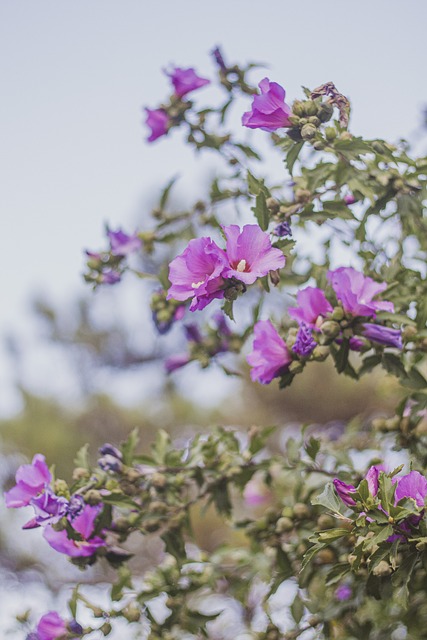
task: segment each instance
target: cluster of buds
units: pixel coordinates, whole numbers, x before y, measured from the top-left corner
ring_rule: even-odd
[[[115,284],[121,280],[123,274],[127,267],[127,259],[131,254],[140,250],[142,246],[142,241],[139,233],[135,233],[129,235],[121,230],[113,231],[107,228],[107,237],[111,247],[106,251],[98,252],[86,251],[88,272],[83,275],[87,283],[91,283],[95,286],[103,284]]]
[[[172,299],[167,300],[167,292],[162,289],[159,289],[152,294],[151,301],[152,318],[158,332],[162,335],[167,333],[171,328],[175,322],[181,320],[185,314],[186,305]]]
[[[331,119],[333,114],[333,106],[327,101],[323,101],[320,97],[319,99],[302,101],[296,100],[292,106],[292,113],[288,119],[292,126],[287,132],[290,138],[295,141],[302,141],[300,140],[310,141],[315,138],[320,127]]]

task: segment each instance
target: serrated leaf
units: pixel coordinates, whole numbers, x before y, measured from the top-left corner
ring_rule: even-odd
[[[320,505],[325,507],[330,510],[334,513],[339,513],[342,503],[338,497],[335,490],[332,482],[328,482],[323,490],[320,494],[316,496],[311,499],[311,505]]]
[[[89,453],[89,444],[87,443],[81,447],[77,453],[75,457],[74,462],[75,467],[79,467],[88,470],[90,469],[89,458],[88,451]]]
[[[121,451],[123,456],[123,460],[124,464],[129,466],[132,465],[134,453],[139,442],[139,432],[138,428],[134,428],[131,432],[126,440],[121,445]]]

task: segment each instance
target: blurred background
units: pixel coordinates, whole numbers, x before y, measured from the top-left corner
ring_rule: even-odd
[[[358,383],[337,379],[332,369],[323,364],[321,377],[315,364],[286,392],[247,383],[247,379],[225,379],[219,368],[201,372],[195,364],[167,379],[160,359],[176,349],[181,336],[177,328],[165,340],[154,331],[145,288],[129,275],[120,286],[93,292],[83,283],[84,249],[102,249],[105,224],[130,231],[143,228],[163,186],[171,176],[179,175],[172,205],[182,207],[201,196],[220,165],[217,158],[206,151],[195,158],[178,130],[151,145],[146,143],[143,106],[156,107],[169,92],[168,79],[161,70],[171,65],[194,66],[203,77],[214,77],[215,67],[209,51],[220,44],[228,62],[265,62],[269,68],[253,70],[254,83],[266,75],[285,86],[289,102],[300,95],[300,85],[314,87],[331,80],[352,102],[351,131],[357,135],[381,137],[393,142],[403,137],[410,141],[414,152],[425,153],[425,87],[427,6],[414,0],[399,5],[394,0],[360,1],[354,5],[337,0],[302,3],[274,0],[266,4],[237,0],[146,3],[135,0],[74,0],[71,4],[54,0],[0,2],[0,73],[2,93],[0,104],[0,207],[2,238],[0,257],[2,311],[0,315],[0,438],[3,460],[2,481],[8,483],[18,465],[40,450],[51,464],[56,461],[58,475],[69,478],[74,453],[84,442],[90,442],[94,456],[100,443],[121,440],[132,427],[139,426],[147,445],[160,425],[181,439],[212,424],[297,424],[304,422],[333,425],[353,417],[363,408],[365,416],[386,413],[395,403],[393,384],[380,376]],[[10,616],[29,605],[44,613],[50,597],[48,589],[63,580],[66,561],[50,566],[37,532],[18,532],[25,518],[2,509],[0,627],[11,629]],[[207,517],[199,524],[206,546],[215,545],[222,536]],[[209,103],[210,87],[196,98]],[[71,567],[65,575],[71,580],[81,575]],[[94,573],[87,578],[95,582],[100,578]]]

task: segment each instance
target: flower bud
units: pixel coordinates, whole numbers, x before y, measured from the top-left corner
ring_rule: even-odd
[[[301,131],[301,135],[304,140],[310,140],[316,135],[317,129],[313,124],[309,123],[307,123],[302,127]]]
[[[309,122],[309,123],[313,124],[316,128],[320,126],[321,123],[318,117],[316,116],[310,116],[308,120]]]
[[[317,115],[321,121],[322,123],[326,122],[330,120],[333,114],[333,107],[330,103],[326,102],[322,102],[319,106]]]
[[[313,143],[313,148],[318,151],[324,150],[326,145],[325,144],[323,140],[318,140]]]
[[[308,100],[303,103],[305,112],[308,116],[316,116],[318,112],[318,108],[317,104],[313,101],[312,100]]]
[[[305,109],[303,101],[295,100],[292,106],[292,113],[300,117],[305,115]]]
[[[69,499],[70,495],[70,492],[67,484],[64,480],[60,479],[56,479],[54,483],[54,492],[59,496]]]
[[[316,557],[316,561],[320,564],[330,564],[335,562],[336,558],[335,554],[333,550],[329,548],[325,548],[320,550]]]
[[[151,475],[151,484],[157,488],[164,488],[167,482],[167,480],[166,476],[160,473],[156,472]]]
[[[108,454],[98,460],[98,465],[103,471],[119,472],[121,471],[123,466],[121,461],[116,457],[112,455]]]
[[[342,140],[352,140],[353,138],[352,134],[351,133],[347,131],[344,131],[340,134],[339,139]]]
[[[275,198],[274,197],[270,197],[266,199],[266,205],[269,210],[273,213],[278,213],[279,209],[280,209],[280,205],[279,201]]]
[[[417,336],[417,328],[411,325],[407,325],[403,328],[402,332],[402,336],[404,340],[409,341]]]
[[[332,320],[325,320],[320,327],[322,334],[329,338],[334,338],[338,336],[341,330],[340,325],[336,322]]]
[[[328,356],[330,352],[329,346],[325,345],[323,346],[319,345],[317,346],[316,346],[312,353],[312,358],[313,360],[321,362],[325,360]]]
[[[294,126],[299,126],[300,124],[300,117],[296,115],[292,115],[288,116],[288,121]]]
[[[335,128],[333,127],[327,127],[325,130],[325,135],[327,140],[329,141],[333,141],[337,136],[337,132]]]
[[[280,518],[279,518],[276,524],[276,532],[278,533],[282,533],[291,531],[294,527],[294,524],[292,520],[288,517],[282,517]]]
[[[341,321],[344,317],[344,312],[342,307],[340,306],[336,307],[335,307],[330,317],[333,320],[337,321]]]
[[[378,563],[378,564],[372,571],[373,575],[383,577],[390,575],[392,572],[391,565],[390,567],[389,563],[384,560],[383,560]]]
[[[73,470],[72,479],[78,481],[76,480],[86,479],[90,477],[90,473],[87,469],[80,467],[78,467]]]
[[[296,503],[293,507],[293,513],[296,518],[301,519],[306,519],[310,517],[310,510],[306,504],[304,503]]]
[[[329,529],[335,527],[335,518],[327,514],[321,514],[318,519],[317,522],[317,526],[321,529]]]
[[[96,505],[102,502],[102,497],[99,491],[94,489],[91,489],[85,493],[83,497],[86,503],[92,506]]]

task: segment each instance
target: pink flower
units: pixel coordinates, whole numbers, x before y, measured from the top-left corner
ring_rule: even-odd
[[[171,73],[166,73],[170,78],[175,90],[175,95],[180,98],[191,92],[204,86],[210,84],[210,80],[198,76],[193,68],[184,69],[177,67]]]
[[[376,317],[376,311],[383,311],[394,312],[394,307],[393,303],[386,301],[377,301],[372,299],[387,288],[387,283],[379,283],[350,267],[342,267],[328,273],[328,278],[335,292],[337,297],[342,303],[345,311],[355,316],[361,316]]]
[[[272,247],[268,234],[261,230],[258,225],[245,225],[242,230],[236,225],[222,226],[227,241],[226,244],[226,250],[229,266],[224,270],[223,275],[226,278],[235,278],[247,284],[253,284],[258,277],[262,277],[266,275],[272,270],[281,269],[285,264],[285,257],[280,249]]]
[[[285,102],[285,90],[278,84],[274,82],[270,82],[268,78],[264,78],[259,84],[261,95],[255,95],[253,99],[252,110],[243,114],[242,119],[242,124],[247,127],[255,129],[256,128],[271,132],[283,127],[287,127],[291,126],[288,117],[291,113],[291,109]]]
[[[167,298],[183,301],[193,298],[189,309],[193,311],[202,309],[214,299],[224,297],[224,292],[222,288],[224,284],[223,275],[224,269],[228,266],[226,254],[209,238],[204,237],[190,240],[189,244],[182,254],[173,259],[169,267],[169,279],[171,283],[168,293]]]
[[[326,298],[325,294],[320,288],[314,287],[308,287],[298,292],[296,297],[298,305],[297,307],[290,307],[288,310],[289,315],[300,323],[304,323],[311,328],[317,328],[319,323],[325,318],[327,314],[332,312],[333,308]]]
[[[145,110],[147,114],[146,122],[147,126],[151,129],[151,133],[147,140],[148,142],[152,142],[163,135],[167,134],[169,126],[169,121],[170,119],[168,113],[163,109],[153,109],[146,108]]]
[[[427,494],[427,480],[422,474],[417,471],[412,471],[408,474],[396,479],[397,485],[395,495],[395,505],[404,498],[412,498],[416,503],[419,508],[424,507]]]
[[[29,505],[32,499],[44,491],[51,481],[51,475],[45,461],[45,457],[40,454],[36,454],[33,459],[31,465],[21,465],[18,469],[15,476],[16,482],[16,486],[9,491],[5,493],[5,498],[6,506],[10,508],[17,508]]]
[[[394,347],[400,349],[403,347],[402,341],[402,337],[400,329],[396,329],[372,323],[363,323],[363,335],[370,340],[386,346]]]
[[[122,231],[123,230],[112,231],[108,229],[107,235],[110,241],[111,251],[112,255],[117,256],[126,256],[140,249],[142,244],[140,239],[137,234],[129,235]]]
[[[252,367],[251,372],[251,379],[262,384],[269,384],[273,378],[277,377],[285,372],[292,359],[285,343],[279,335],[270,320],[256,322],[254,329],[254,335],[253,350],[247,357],[248,364]]]
[[[57,612],[51,611],[42,616],[36,628],[36,637],[40,640],[58,640],[65,637],[67,634],[67,627],[65,621],[61,618]]]
[[[66,529],[59,531],[54,530],[49,524],[44,531],[44,537],[51,547],[57,551],[72,557],[89,557],[95,554],[98,548],[105,546],[105,540],[99,537],[93,535],[95,529],[94,524],[95,520],[102,509],[102,505],[94,506],[86,505],[80,514],[71,519],[71,526],[80,536],[81,540],[70,539]]]

